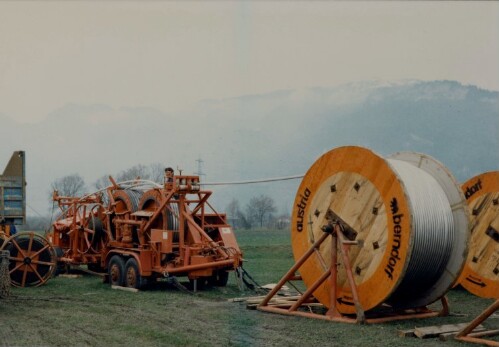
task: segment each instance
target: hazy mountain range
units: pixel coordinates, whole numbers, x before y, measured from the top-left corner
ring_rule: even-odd
[[[27,156],[28,206],[37,211],[47,214],[49,186],[53,180],[68,174],[79,173],[84,177],[90,190],[95,179],[106,174],[114,174],[136,164],[159,162],[167,166],[180,167],[187,173],[197,172],[196,159],[202,158],[206,182],[243,180],[303,174],[319,155],[337,146],[350,145],[366,146],[383,155],[405,150],[422,152],[434,156],[448,167],[461,182],[481,172],[499,169],[499,92],[486,90],[452,81],[422,81],[407,80],[391,82],[374,81],[354,83],[331,88],[313,88],[302,90],[284,90],[266,94],[241,96],[236,98],[202,101],[182,113],[171,114],[166,111],[149,108],[113,107],[106,105],[86,105],[68,104],[48,115],[44,121],[34,124],[22,124],[0,113],[0,137],[2,141],[0,154],[5,166],[12,150],[25,150]],[[267,194],[273,197],[279,211],[290,210],[299,180],[276,183],[267,183],[258,185],[214,187],[214,205],[223,210],[232,198],[237,198],[243,206],[253,195]]]

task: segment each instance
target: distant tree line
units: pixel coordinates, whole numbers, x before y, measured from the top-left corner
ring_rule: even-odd
[[[229,223],[236,229],[249,229],[262,228],[283,229],[289,227],[290,221],[290,216],[286,213],[277,214],[277,209],[274,201],[271,197],[262,194],[251,198],[243,208],[237,199],[233,198],[226,207],[225,211],[227,215]],[[59,196],[81,196],[86,193],[102,189],[110,185],[109,175],[104,175],[97,179],[92,186],[87,187],[83,178],[78,174],[72,174],[57,179],[52,182],[49,194],[50,197],[51,209],[53,209],[52,198],[53,191],[57,189]],[[146,180],[150,180],[158,183],[162,183],[164,178],[164,167],[157,162],[147,166],[141,164],[135,165],[125,170],[119,172],[113,176],[116,182],[121,182],[135,179],[139,177]],[[47,222],[44,220],[36,218],[28,221],[28,224],[41,225]]]
[[[274,200],[270,197],[262,194],[262,195],[251,198],[244,208],[241,207],[237,199],[233,198],[227,206],[225,211],[227,215],[228,221],[234,229],[249,229],[262,228],[283,229],[289,227],[290,221],[290,216],[286,213],[276,214],[277,211]]]
[[[87,192],[103,189],[111,185],[109,178],[110,175],[104,175],[97,179],[91,186],[87,186],[82,176],[78,174],[72,174],[57,179],[52,182],[50,191],[49,192],[49,200],[52,201],[52,195],[54,190],[57,190],[60,196],[80,196]],[[113,175],[112,176],[116,182],[121,182],[135,179],[139,177],[145,180],[150,180],[159,183],[163,183],[164,171],[164,166],[159,163],[154,163],[148,166],[140,164],[136,165],[121,171]]]

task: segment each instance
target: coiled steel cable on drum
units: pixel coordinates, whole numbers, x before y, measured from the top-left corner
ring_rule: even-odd
[[[179,217],[180,213],[179,212],[179,208],[177,203],[172,203],[168,205],[170,209],[167,210],[167,223],[169,229],[172,230],[178,231],[179,229]]]
[[[143,193],[143,191],[134,189],[124,189],[125,193],[127,194],[130,199],[132,211],[130,212],[134,212],[138,210],[139,202],[140,199]]]
[[[389,164],[402,180],[407,192],[411,207],[413,236],[414,235],[412,251],[405,275],[401,283],[390,297],[389,302],[393,303],[402,302],[406,299],[414,297],[432,287],[442,275],[450,258],[455,234],[452,210],[448,198],[439,183],[431,175],[415,166],[403,161],[392,159],[388,159]]]

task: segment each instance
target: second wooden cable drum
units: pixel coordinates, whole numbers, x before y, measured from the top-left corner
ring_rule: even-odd
[[[462,286],[475,295],[486,298],[494,298],[499,299],[499,171],[493,171],[481,174],[470,179],[462,185],[462,189],[468,202],[471,213],[471,238],[469,255],[459,281]]]
[[[386,159],[365,148],[349,146],[331,150],[319,158],[311,167],[302,180],[295,200],[292,218],[292,246],[295,259],[299,259],[321,235],[331,216],[335,216],[348,225],[353,232],[346,236],[351,240],[359,241],[357,245],[349,247],[350,262],[361,305],[365,311],[386,303],[396,309],[415,308],[427,305],[441,298],[455,283],[462,269],[467,254],[469,233],[468,228],[469,219],[465,199],[457,182],[443,165],[431,157],[416,153],[398,153]],[[325,242],[301,268],[299,273],[308,288],[329,269],[331,257],[331,242]],[[340,263],[338,271],[337,308],[341,313],[354,313],[355,309],[344,266]],[[314,296],[326,307],[330,307],[329,284],[327,280],[314,292]]]

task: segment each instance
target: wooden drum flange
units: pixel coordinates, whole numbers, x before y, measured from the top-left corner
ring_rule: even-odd
[[[486,298],[499,298],[499,171],[487,172],[472,178],[463,184],[462,188],[468,203],[471,214],[471,239],[469,255],[459,280],[460,284],[470,292],[478,296]]]
[[[354,240],[361,241],[361,246],[351,248],[351,263],[362,307],[366,310],[373,308],[384,302],[397,286],[406,267],[406,261],[411,242],[410,225],[411,221],[410,210],[402,184],[385,160],[367,149],[356,147],[341,147],[325,154],[312,165],[302,181],[295,200],[292,221],[292,245],[295,259],[299,258],[323,232],[321,228],[327,223],[326,216],[330,208],[358,233]],[[313,256],[305,263],[300,271],[302,278],[307,286],[311,285],[325,270],[330,258],[331,250],[329,244],[325,244],[319,251],[320,255]],[[339,267],[338,310],[344,313],[354,313],[351,291],[342,285],[347,279],[341,266]],[[313,295],[325,306],[330,307],[329,284],[325,282]]]

